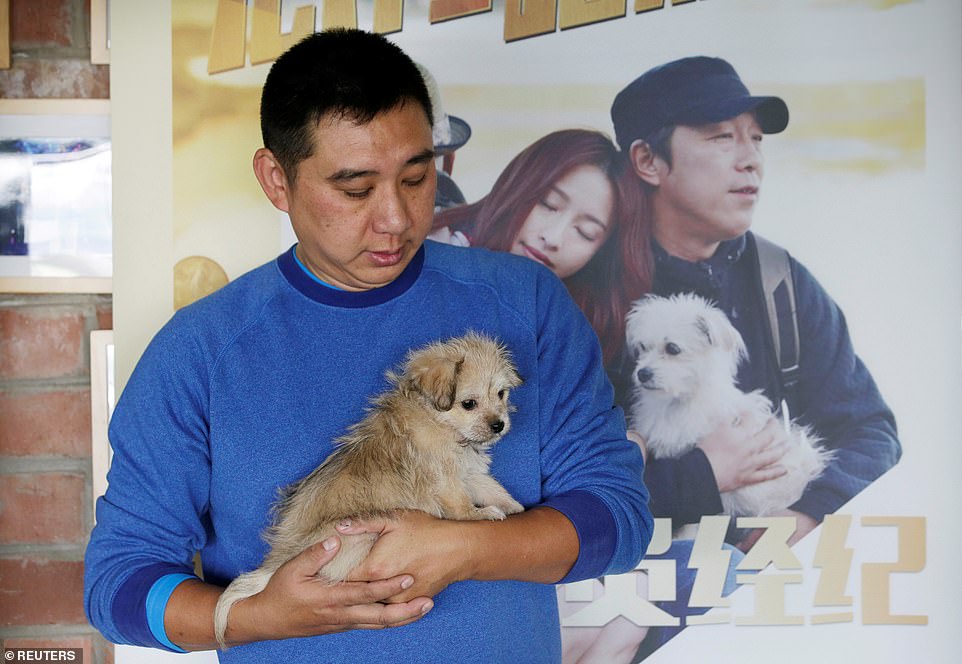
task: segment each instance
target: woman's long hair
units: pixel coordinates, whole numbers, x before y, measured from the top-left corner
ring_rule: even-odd
[[[568,129],[548,134],[526,148],[510,162],[495,182],[490,193],[475,203],[444,210],[436,215],[434,229],[445,227],[465,233],[473,245],[509,252],[530,212],[548,193],[550,187],[575,168],[586,165],[596,166],[605,173],[612,187],[612,229],[605,243],[582,269],[563,280],[570,294],[587,318],[601,341],[606,365],[620,355],[624,342],[624,320],[631,302],[648,292],[651,284],[651,264],[649,234],[650,211],[640,183],[627,160],[604,134],[592,130]]]

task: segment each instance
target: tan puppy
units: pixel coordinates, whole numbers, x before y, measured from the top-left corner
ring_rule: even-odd
[[[393,388],[374,399],[367,416],[336,442],[336,450],[308,476],[291,487],[276,507],[276,521],[264,535],[271,548],[260,568],[237,577],[220,597],[214,613],[215,636],[222,647],[232,605],[263,590],[276,570],[305,549],[335,534],[335,525],[344,519],[389,515],[396,510],[419,510],[441,518],[463,520],[499,520],[524,510],[489,473],[489,448],[510,429],[508,394],[522,382],[505,346],[471,332],[465,336],[429,345],[409,353],[400,373],[386,373]],[[319,575],[332,583],[342,581],[367,556],[377,537],[373,535],[341,536],[342,546],[336,557],[319,571]]]

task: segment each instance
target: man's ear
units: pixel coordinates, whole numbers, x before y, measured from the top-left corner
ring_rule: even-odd
[[[629,146],[629,156],[633,169],[638,177],[652,186],[658,186],[660,183],[660,175],[656,160],[656,156],[652,151],[648,143],[641,139],[637,139]]]
[[[275,207],[284,212],[289,212],[290,204],[290,182],[284,170],[272,152],[266,148],[260,148],[255,153],[253,160],[253,168],[255,176],[266,195]]]

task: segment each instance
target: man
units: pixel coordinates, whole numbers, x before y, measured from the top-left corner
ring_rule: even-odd
[[[898,461],[901,451],[892,414],[883,401],[869,372],[854,353],[842,312],[802,264],[790,259],[797,309],[800,366],[795,386],[782,385],[760,283],[756,237],[749,231],[763,176],[762,137],[784,130],[788,122],[788,106],[778,97],[752,97],[730,64],[718,58],[689,57],[648,70],[619,93],[610,109],[617,140],[651,199],[655,276],[652,290],[659,296],[691,291],[716,303],[728,316],[747,343],[749,360],[739,368],[738,383],[743,390],[763,389],[776,405],[785,399],[792,417],[812,427],[836,456],[820,478],[811,483],[800,500],[783,514],[798,519],[794,543]],[[774,419],[760,433],[727,426],[699,443],[697,448],[680,459],[649,459],[645,475],[654,516],[675,518],[676,525],[697,522],[702,515],[721,513],[720,493],[780,475],[779,450],[769,447]]]
[[[332,441],[362,416],[370,398],[387,387],[383,371],[398,365],[410,348],[473,330],[499,338],[509,347],[526,382],[511,394],[517,408],[511,432],[494,448],[492,472],[527,511],[500,522],[453,522],[410,511],[393,520],[352,520],[342,533],[377,532],[380,536],[370,556],[346,583],[330,585],[318,581],[314,573],[337,553],[339,537],[319,542],[278,570],[264,591],[234,606],[222,662],[364,662],[396,657],[409,662],[557,661],[561,655],[553,583],[632,569],[643,553],[651,533],[640,453],[625,437],[623,420],[603,371],[599,343],[557,279],[530,260],[424,242],[432,221],[436,177],[430,100],[414,63],[383,37],[351,30],[338,30],[309,36],[276,60],[264,86],[260,111],[264,146],[254,156],[254,172],[270,202],[289,215],[299,243],[289,251],[175,315],[149,346],[117,405],[109,434],[116,453],[86,556],[86,607],[90,621],[112,640],[174,650],[212,649],[212,612],[224,584],[258,565],[267,548],[260,537],[279,489],[303,477],[329,454]],[[192,576],[193,552],[200,551],[205,580]]]

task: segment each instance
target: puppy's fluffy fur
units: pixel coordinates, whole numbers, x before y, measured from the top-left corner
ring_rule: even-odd
[[[336,442],[336,450],[311,474],[288,489],[276,507],[275,521],[264,536],[271,548],[260,568],[237,577],[220,597],[214,615],[215,636],[223,648],[229,611],[236,602],[262,591],[276,570],[308,547],[335,534],[335,525],[343,519],[390,515],[395,510],[420,510],[441,518],[464,520],[499,520],[524,509],[489,473],[489,448],[510,430],[508,392],[522,381],[505,346],[472,332],[465,336],[429,345],[409,353],[400,373],[387,372],[392,388],[374,399],[367,416]],[[333,584],[344,579],[365,559],[376,539],[374,535],[341,536],[342,546],[335,558],[320,570],[319,575]]]
[[[772,414],[772,403],[758,390],[746,394],[736,387],[735,378],[739,363],[748,357],[744,341],[722,312],[698,296],[683,294],[667,298],[649,296],[636,302],[627,316],[626,341],[636,359],[633,377],[634,396],[629,415],[629,425],[645,438],[649,451],[654,457],[675,458],[691,450],[701,438],[722,423],[742,420],[750,431],[760,430]],[[736,516],[763,516],[788,507],[799,499],[808,483],[820,474],[831,457],[810,430],[794,423],[777,429],[775,444],[785,446],[786,452],[779,462],[788,472],[779,478],[747,486],[721,494],[724,512]]]

